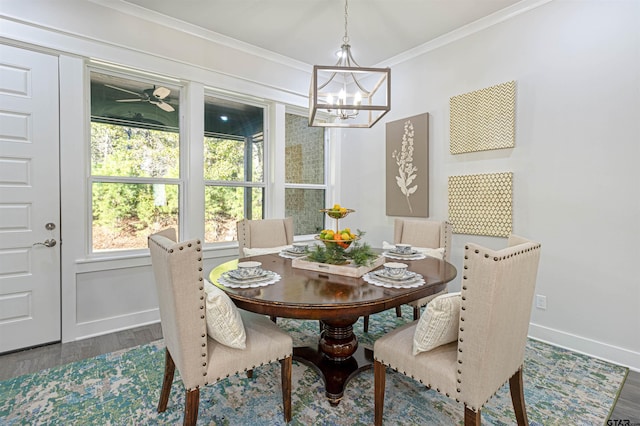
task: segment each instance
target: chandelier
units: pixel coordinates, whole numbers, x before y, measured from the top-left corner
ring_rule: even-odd
[[[354,59],[351,53],[347,28],[348,14],[348,0],[345,0],[345,12],[344,35],[337,63],[332,66],[314,65],[309,94],[309,126],[320,127],[363,128],[370,128],[384,116],[390,109],[390,68],[379,68],[361,67]]]

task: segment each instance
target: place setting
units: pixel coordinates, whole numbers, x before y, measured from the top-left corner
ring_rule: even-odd
[[[236,269],[224,272],[217,281],[224,286],[234,288],[251,288],[264,286],[275,283],[281,279],[280,275],[272,271],[266,270],[262,268],[262,263],[257,261],[246,261],[244,262],[239,262]]]
[[[416,260],[425,259],[426,255],[420,251],[415,249],[409,244],[401,244],[401,243],[393,245],[383,242],[383,255],[388,258],[400,260]]]
[[[389,288],[408,288],[417,287],[425,283],[424,277],[420,274],[408,270],[408,265],[403,263],[393,262],[388,262],[384,264],[382,269],[378,269],[367,273],[361,277],[367,282],[374,285]]]
[[[306,255],[308,245],[305,243],[293,243],[293,245],[289,246],[282,250],[279,254],[282,257],[292,259],[303,257]]]

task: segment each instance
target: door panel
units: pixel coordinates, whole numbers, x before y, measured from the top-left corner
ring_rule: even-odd
[[[0,352],[4,352],[60,340],[61,330],[60,245],[59,162],[58,59],[54,56],[0,44]]]

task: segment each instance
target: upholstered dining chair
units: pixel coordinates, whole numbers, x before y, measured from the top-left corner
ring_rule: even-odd
[[[292,338],[270,321],[267,317],[238,309],[224,292],[203,279],[201,241],[194,239],[177,243],[174,230],[165,230],[149,236],[148,241],[158,296],[162,330],[165,343],[165,371],[157,412],[166,411],[176,366],[186,389],[184,420],[184,425],[195,425],[198,417],[200,387],[215,383],[239,372],[247,371],[250,378],[254,368],[278,360],[281,364],[281,380],[284,417],[287,422],[291,420],[291,394]],[[207,285],[211,287],[210,292],[205,291]]]
[[[432,253],[442,255],[443,260],[450,261],[451,250],[452,228],[450,223],[446,221],[411,219],[395,219],[394,224],[394,244],[405,243],[421,249],[442,249],[442,252],[434,250]],[[446,288],[440,292],[408,303],[413,309],[413,319],[416,320],[420,317],[421,308],[425,306],[429,301],[438,296],[447,292]],[[364,316],[364,331],[368,333],[369,320],[369,316]],[[400,307],[396,307],[396,314],[398,317],[402,316]]]
[[[272,219],[263,219],[257,220],[243,219],[237,222],[236,232],[239,248],[239,254],[240,258],[255,255],[280,252],[282,248],[293,243],[294,235],[294,227],[292,217],[282,219],[278,218]],[[271,320],[276,323],[276,317],[272,316]]]
[[[237,222],[237,236],[240,257],[245,257],[251,253],[251,248],[256,253],[262,254],[270,252],[279,252],[283,246],[292,245],[294,237],[294,229],[293,218],[289,217],[282,219],[269,219],[255,220],[243,219]]]
[[[523,388],[523,364],[526,341],[541,249],[540,244],[512,234],[508,241],[508,247],[501,250],[492,250],[469,242],[465,247],[461,292],[442,295],[430,302],[424,315],[418,320],[396,329],[377,340],[374,345],[374,425],[382,425],[384,403],[386,366],[391,368],[463,404],[465,425],[479,425],[481,421],[481,408],[508,380],[516,419],[519,426],[528,424]]]

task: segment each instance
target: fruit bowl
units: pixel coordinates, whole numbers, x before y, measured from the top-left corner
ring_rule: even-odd
[[[322,241],[327,247],[336,246],[336,245],[346,249],[355,241],[359,240],[361,238],[357,235],[352,238],[348,240],[344,240],[326,239],[321,238],[318,234],[314,238],[317,240]]]
[[[334,219],[340,219],[346,217],[349,213],[356,212],[354,211],[356,210],[343,208],[338,210],[332,209],[323,209],[319,211],[326,213],[329,217],[330,217]]]

